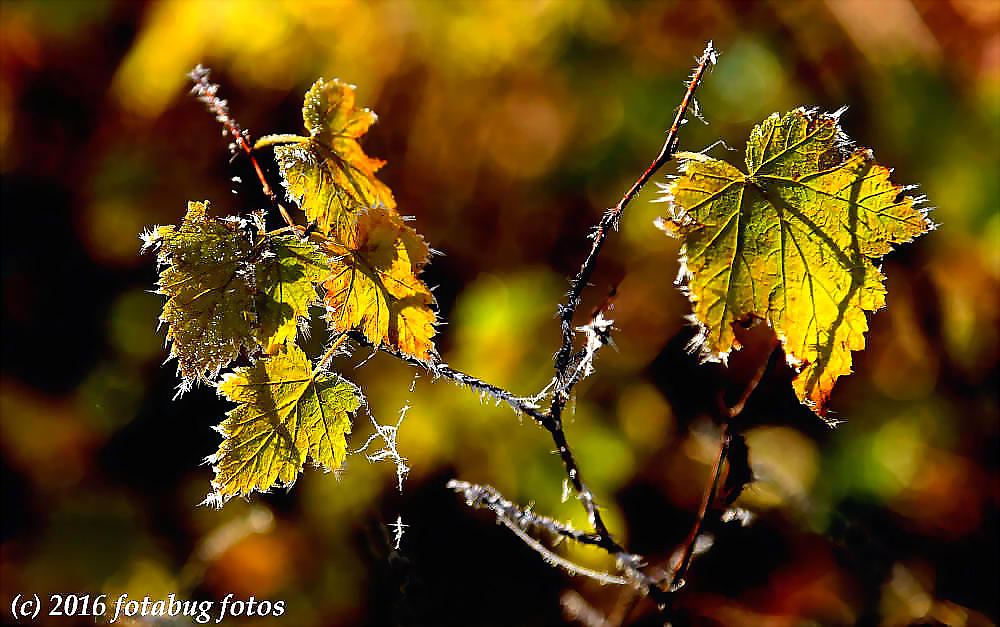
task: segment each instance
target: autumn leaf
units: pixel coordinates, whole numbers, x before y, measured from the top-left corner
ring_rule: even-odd
[[[329,274],[329,259],[314,245],[291,236],[279,236],[268,239],[268,252],[254,267],[257,292],[256,302],[261,340],[267,353],[273,354],[282,343],[289,339],[294,340],[299,318],[308,316],[308,306],[317,299],[316,285]]]
[[[167,324],[167,340],[172,342],[170,356],[177,358],[179,372],[190,382],[214,378],[220,369],[238,356],[241,346],[254,346],[254,316],[252,275],[248,263],[253,244],[237,219],[223,220],[207,217],[208,202],[189,202],[187,213],[180,228],[171,226],[159,227],[144,236],[147,246],[158,245],[158,262],[164,266],[158,282],[158,293],[168,296],[160,321]]]
[[[427,258],[428,250],[421,237],[399,220],[392,220],[382,208],[362,213],[359,219],[359,233],[362,238],[356,251],[331,263],[331,274],[324,284],[327,293],[326,302],[331,312],[329,317],[332,328],[336,333],[359,328],[372,344],[385,344],[401,352],[422,359],[429,359],[434,349],[433,342],[435,315],[430,307],[434,302],[433,296],[416,274]]]
[[[392,212],[396,206],[390,189],[375,177],[375,173],[385,162],[365,155],[358,140],[378,118],[370,109],[356,109],[354,87],[337,79],[329,81],[319,78],[306,95],[303,107],[303,118],[309,137],[274,135],[261,138],[254,148],[273,145],[276,159],[289,194],[299,203],[309,220],[316,220],[320,232],[334,238],[350,248],[356,248],[356,228],[359,212],[374,207],[382,207]]]
[[[218,387],[219,393],[237,404],[217,429],[225,438],[216,454],[208,458],[216,473],[207,502],[219,506],[233,496],[247,496],[254,491],[266,491],[273,486],[287,487],[295,482],[307,458],[328,471],[340,468],[346,456],[346,437],[351,428],[349,413],[357,410],[362,402],[358,388],[338,375],[322,373],[315,374],[306,355],[295,344],[289,344],[284,351],[226,375]]]
[[[908,242],[932,227],[918,200],[904,194],[909,189],[889,182],[890,170],[876,163],[870,150],[859,148],[850,152],[836,115],[799,109],[780,117],[775,113],[752,131],[746,150],[747,174],[726,163],[697,153],[678,153],[682,175],[666,187],[665,200],[671,201],[672,215],[659,221],[661,228],[682,237],[682,272],[703,336],[703,348],[710,356],[723,357],[738,345],[731,325],[753,319],[766,320],[782,341],[789,362],[799,369],[793,384],[799,398],[822,416],[836,379],[851,372],[851,352],[865,348],[866,312],[874,312],[885,305],[884,277],[874,263],[897,243]]]

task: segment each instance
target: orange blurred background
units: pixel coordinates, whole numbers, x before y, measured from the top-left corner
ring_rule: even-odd
[[[749,130],[768,114],[810,104],[831,111],[847,104],[843,127],[903,184],[919,183],[940,228],[885,258],[889,308],[872,317],[868,348],[834,391],[831,407],[845,423],[832,431],[796,403],[781,371],[768,375],[744,414],[755,482],[737,503],[757,513],[752,526],[720,529],[715,546],[695,563],[678,603],[678,624],[994,624],[998,617],[998,335],[1000,323],[1000,3],[989,0],[571,2],[567,0],[450,2],[6,0],[0,6],[0,112],[3,324],[0,402],[3,491],[0,597],[6,609],[17,593],[63,592],[217,600],[228,594],[286,600],[286,624],[551,624],[564,620],[559,597],[572,588],[603,613],[612,611],[619,591],[564,577],[484,513],[470,511],[443,486],[452,477],[494,485],[510,499],[585,528],[579,504],[561,500],[563,469],[544,431],[444,381],[428,380],[387,357],[344,359],[340,371],[363,386],[376,419],[391,424],[408,404],[398,443],[412,471],[399,493],[393,467],[353,455],[337,478],[308,467],[293,490],[228,503],[221,511],[200,507],[213,473],[202,460],[216,450],[226,403],[202,387],[172,402],[177,380],[164,350],[153,257],[138,255],[140,230],[180,222],[187,200],[210,199],[219,213],[242,213],[268,206],[245,159],[230,161],[219,125],[188,93],[187,72],[198,62],[210,67],[236,119],[254,135],[301,132],[301,96],[317,77],[340,78],[358,86],[358,102],[381,116],[363,142],[367,154],[388,160],[380,175],[430,244],[443,252],[425,271],[445,321],[436,343],[450,365],[522,394],[535,394],[548,380],[559,339],[556,306],[589,248],[589,230],[656,155],[696,57],[710,38],[723,54],[697,94],[705,125],[693,118],[681,132],[681,149],[698,150],[724,139],[710,154],[739,163]],[[710,416],[718,390],[733,386],[727,372],[687,354],[689,304],[673,286],[678,244],[651,226],[662,208],[649,188],[631,205],[604,250],[581,312],[588,312],[617,284],[615,343],[598,357],[596,374],[578,387],[567,435],[617,537],[655,562],[666,558],[687,533],[718,450]],[[559,550],[588,567],[611,567],[597,552],[570,546]],[[397,552],[388,527],[399,515],[409,527]],[[361,415],[351,442],[360,447],[373,430]],[[308,346],[314,356],[326,338],[318,318]],[[650,606],[640,605],[632,619],[654,622]]]

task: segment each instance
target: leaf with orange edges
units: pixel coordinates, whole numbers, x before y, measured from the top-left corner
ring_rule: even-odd
[[[331,263],[331,274],[324,284],[332,331],[341,332],[357,328],[374,344],[384,344],[406,354],[422,359],[430,359],[434,353],[433,337],[436,317],[431,307],[435,300],[426,286],[416,275],[427,259],[428,249],[422,238],[395,216],[381,208],[361,213],[359,220],[360,240],[358,250]]]
[[[315,220],[321,233],[332,237],[350,248],[356,248],[358,214],[368,208],[381,207],[393,212],[396,204],[390,189],[375,177],[375,173],[385,162],[365,155],[358,141],[378,118],[372,110],[355,108],[355,87],[336,79],[328,81],[320,78],[306,94],[303,107],[303,120],[310,137],[275,135],[261,138],[254,148],[274,145],[275,158],[289,195],[300,205],[309,220]]]
[[[780,117],[775,113],[752,131],[746,150],[747,175],[727,163],[696,153],[678,153],[682,175],[665,188],[665,200],[671,201],[672,215],[659,221],[660,227],[682,238],[682,277],[702,331],[703,351],[708,355],[723,359],[737,344],[732,325],[752,319],[766,320],[778,334],[790,363],[799,370],[793,384],[799,399],[822,417],[836,379],[851,372],[851,352],[865,348],[866,312],[876,311],[885,305],[884,277],[874,263],[896,244],[912,240],[932,227],[919,200],[904,194],[910,189],[889,182],[890,170],[876,163],[869,149],[848,150],[848,141],[839,127],[838,116],[799,109]]]

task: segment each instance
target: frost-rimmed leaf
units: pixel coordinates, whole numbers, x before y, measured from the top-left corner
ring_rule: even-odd
[[[218,387],[219,394],[238,404],[217,428],[225,438],[216,454],[209,458],[217,475],[212,483],[214,491],[205,501],[219,507],[235,495],[247,496],[256,491],[266,491],[273,486],[287,487],[295,482],[308,456],[314,463],[328,471],[340,468],[346,456],[346,436],[351,430],[350,412],[356,411],[362,403],[360,392],[355,385],[335,374],[314,373],[308,358],[297,346],[291,344],[276,355],[258,360],[254,365],[226,375]]]
[[[371,343],[387,345],[401,352],[422,359],[430,359],[434,351],[433,338],[436,317],[431,307],[435,301],[429,290],[417,276],[420,266],[426,262],[428,249],[422,238],[400,222],[391,220],[383,209],[363,212],[359,219],[359,232],[362,238],[356,251],[332,262],[330,276],[324,283],[331,327],[335,333],[359,328]]]
[[[221,368],[237,357],[242,346],[251,347],[255,345],[252,278],[248,263],[253,244],[239,219],[216,219],[207,216],[208,202],[189,202],[187,213],[180,228],[172,226],[159,227],[147,238],[147,244],[158,245],[158,262],[165,267],[160,274],[157,292],[168,297],[160,318],[161,322],[167,324],[167,340],[171,342],[170,357],[177,357],[179,371],[189,385],[194,381],[215,378]]]
[[[303,118],[309,137],[283,135],[263,137],[256,146],[275,145],[274,153],[289,195],[298,202],[309,220],[315,220],[321,232],[334,238],[350,248],[355,248],[358,212],[375,207],[381,207],[391,211],[397,206],[389,188],[375,177],[375,172],[384,165],[384,161],[368,157],[357,141],[378,118],[373,111],[355,108],[355,87],[337,79],[328,80],[318,79],[304,97]]]
[[[885,303],[884,277],[873,262],[891,250],[893,244],[910,241],[932,227],[919,200],[904,194],[910,189],[889,182],[890,170],[876,163],[870,149],[848,151],[847,140],[839,128],[838,116],[799,109],[780,117],[775,113],[752,131],[746,150],[747,175],[724,162],[696,153],[678,153],[682,175],[666,187],[666,199],[672,202],[672,215],[660,221],[662,228],[683,238],[681,273],[702,331],[703,349],[709,356],[724,357],[738,345],[731,325],[753,318],[767,320],[781,340],[790,363],[799,369],[793,384],[798,397],[822,416],[836,379],[851,372],[851,351],[864,349],[868,326],[865,311],[878,311]]]
[[[267,353],[274,353],[279,345],[290,339],[294,340],[296,334],[298,319],[308,315],[308,306],[317,300],[317,284],[329,274],[329,259],[314,245],[307,241],[301,241],[292,236],[274,236],[267,243],[269,252],[254,267],[257,290],[256,305],[259,323],[261,340]]]

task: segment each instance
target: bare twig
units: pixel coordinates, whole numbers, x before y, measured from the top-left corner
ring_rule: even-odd
[[[288,226],[298,229],[290,215],[285,201],[274,192],[253,152],[249,134],[246,130],[242,129],[229,112],[228,102],[217,95],[219,85],[209,81],[210,70],[199,64],[187,75],[194,83],[192,90],[199,100],[205,103],[210,112],[214,113],[217,119],[234,138],[236,147],[243,151],[249,158],[255,170],[263,192],[278,209],[282,217]]]
[[[779,341],[774,338],[763,360],[737,400],[733,405],[727,407],[719,397],[719,409],[720,417],[723,421],[723,428],[720,437],[720,450],[713,471],[713,478],[707,489],[700,506],[697,518],[684,544],[683,556],[680,563],[674,571],[670,583],[670,590],[677,590],[681,585],[694,556],[698,537],[704,529],[708,514],[711,510],[717,495],[723,467],[727,459],[732,441],[732,423],[742,412],[747,401],[760,382],[770,363],[770,358]]]
[[[592,493],[583,481],[578,465],[566,439],[563,427],[562,414],[573,387],[580,379],[579,370],[571,367],[574,342],[573,318],[581,302],[581,294],[596,266],[597,258],[609,232],[616,228],[622,212],[637,195],[642,186],[671,158],[676,150],[679,131],[695,92],[709,66],[715,62],[717,54],[709,41],[688,83],[685,94],[659,154],[625,194],[615,207],[606,211],[592,235],[592,248],[577,274],[572,280],[567,302],[558,308],[562,334],[562,343],[555,357],[556,374],[551,385],[552,397],[549,409],[541,423],[550,433],[564,464],[569,480],[585,509],[603,548],[613,554],[625,552],[606,527]],[[591,329],[598,325],[599,311],[592,316]],[[587,353],[592,361],[594,350]]]
[[[717,58],[717,52],[709,41],[689,82],[685,94],[659,154],[625,194],[615,207],[606,211],[591,237],[593,241],[591,250],[577,274],[572,280],[567,302],[559,307],[559,315],[562,331],[562,345],[557,353],[555,366],[558,373],[564,373],[573,347],[573,331],[572,320],[581,301],[581,293],[588,282],[596,265],[597,257],[610,230],[615,229],[623,211],[639,192],[644,185],[676,152],[679,131],[695,92],[701,81],[708,66],[714,64]]]
[[[479,485],[451,479],[446,486],[464,496],[468,505],[478,509],[488,509],[494,512],[498,520],[510,529],[523,541],[540,554],[548,562],[558,566],[573,574],[586,576],[605,584],[627,585],[631,579],[583,567],[568,560],[553,552],[527,533],[529,529],[543,529],[558,537],[568,538],[586,544],[597,544],[598,539],[592,535],[573,529],[571,525],[524,510],[503,497],[499,492],[490,486]],[[640,560],[638,556],[627,554],[622,557],[628,562],[636,562]]]

